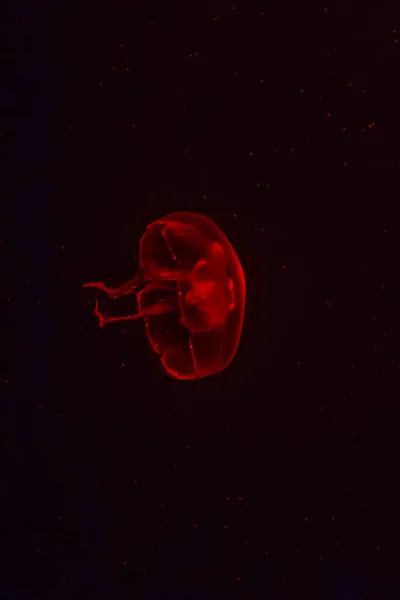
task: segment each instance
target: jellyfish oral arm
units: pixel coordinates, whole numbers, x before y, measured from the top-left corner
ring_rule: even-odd
[[[173,281],[190,279],[190,271],[184,272],[166,272],[159,276],[154,281],[143,279],[142,275],[139,275],[118,287],[114,288],[106,286],[103,282],[95,282],[84,284],[82,288],[94,288],[103,291],[112,299],[117,299],[124,295],[135,293],[137,293],[139,288],[144,288],[148,291],[155,288],[160,289],[164,288],[168,289],[167,283]]]
[[[99,320],[99,326],[104,327],[107,323],[130,320],[136,320],[142,318],[152,317],[162,315],[177,309],[172,303],[164,302],[159,302],[149,306],[135,314],[114,317],[100,311],[98,306],[98,302],[96,298],[94,313]]]
[[[108,287],[102,282],[96,282],[84,284],[83,287],[86,288],[90,287],[98,289],[107,293],[109,297],[113,299],[117,299],[124,295],[130,294],[134,292],[143,282],[142,278],[139,275],[130,280],[126,282],[120,286],[115,288]]]

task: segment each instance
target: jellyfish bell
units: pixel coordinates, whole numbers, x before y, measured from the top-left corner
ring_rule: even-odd
[[[167,374],[177,379],[197,379],[220,372],[230,364],[237,350],[243,325],[246,290],[244,273],[236,253],[228,239],[218,226],[205,216],[194,213],[182,212],[170,214],[151,223],[147,228],[140,242],[138,275],[116,288],[107,287],[103,282],[86,283],[83,287],[92,287],[105,292],[112,300],[127,294],[136,294],[138,311],[131,315],[112,317],[100,311],[97,299],[95,305],[95,311],[100,327],[115,321],[143,319],[145,323],[146,333],[151,346],[160,356],[161,362]]]

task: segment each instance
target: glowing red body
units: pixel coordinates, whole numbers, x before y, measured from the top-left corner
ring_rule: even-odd
[[[134,279],[115,289],[107,287],[101,282],[87,284],[83,287],[94,287],[102,290],[115,299],[125,294],[136,293],[139,311],[135,314],[119,317],[110,317],[100,312],[96,301],[95,313],[101,326],[114,321],[143,318],[145,322],[147,335],[151,345],[158,354],[167,373],[177,379],[198,379],[221,371],[232,361],[238,346],[244,318],[246,288],[243,270],[237,255],[224,233],[208,218],[199,214],[182,212],[173,213],[155,221],[148,226],[140,242],[140,272]]]

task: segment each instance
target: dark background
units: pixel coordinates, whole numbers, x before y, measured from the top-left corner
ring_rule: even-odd
[[[6,1],[2,9],[1,154],[4,170],[0,229],[3,370],[1,385],[2,504],[0,597],[6,599],[326,598],[330,599],[399,598],[399,364],[396,287],[399,273],[399,87],[400,17],[395,2],[229,2],[225,1],[74,3]],[[117,323],[100,330],[93,315],[94,293],[81,287],[84,282],[100,280],[116,286],[137,273],[138,244],[148,223],[173,211],[195,211],[209,216],[228,235],[243,265],[247,282],[247,307],[242,339],[235,361],[221,374],[193,382],[176,381],[165,375],[146,340],[142,322]],[[99,294],[103,309],[118,315],[136,311],[134,296],[114,302]]]

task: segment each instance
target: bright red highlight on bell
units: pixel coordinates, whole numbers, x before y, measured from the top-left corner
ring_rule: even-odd
[[[194,213],[181,212],[170,214],[151,223],[147,228],[140,242],[139,257],[139,273],[131,280],[116,288],[110,288],[101,282],[88,283],[82,287],[94,287],[107,293],[110,298],[116,299],[125,294],[137,294],[138,313],[125,316],[113,317],[101,312],[96,299],[95,312],[101,327],[110,322],[143,318],[145,323],[147,336],[152,347],[158,354],[167,373],[177,379],[185,380],[202,378],[221,371],[229,365],[235,355],[239,342],[244,318],[246,287],[243,270],[235,251],[224,233],[207,217]]]

